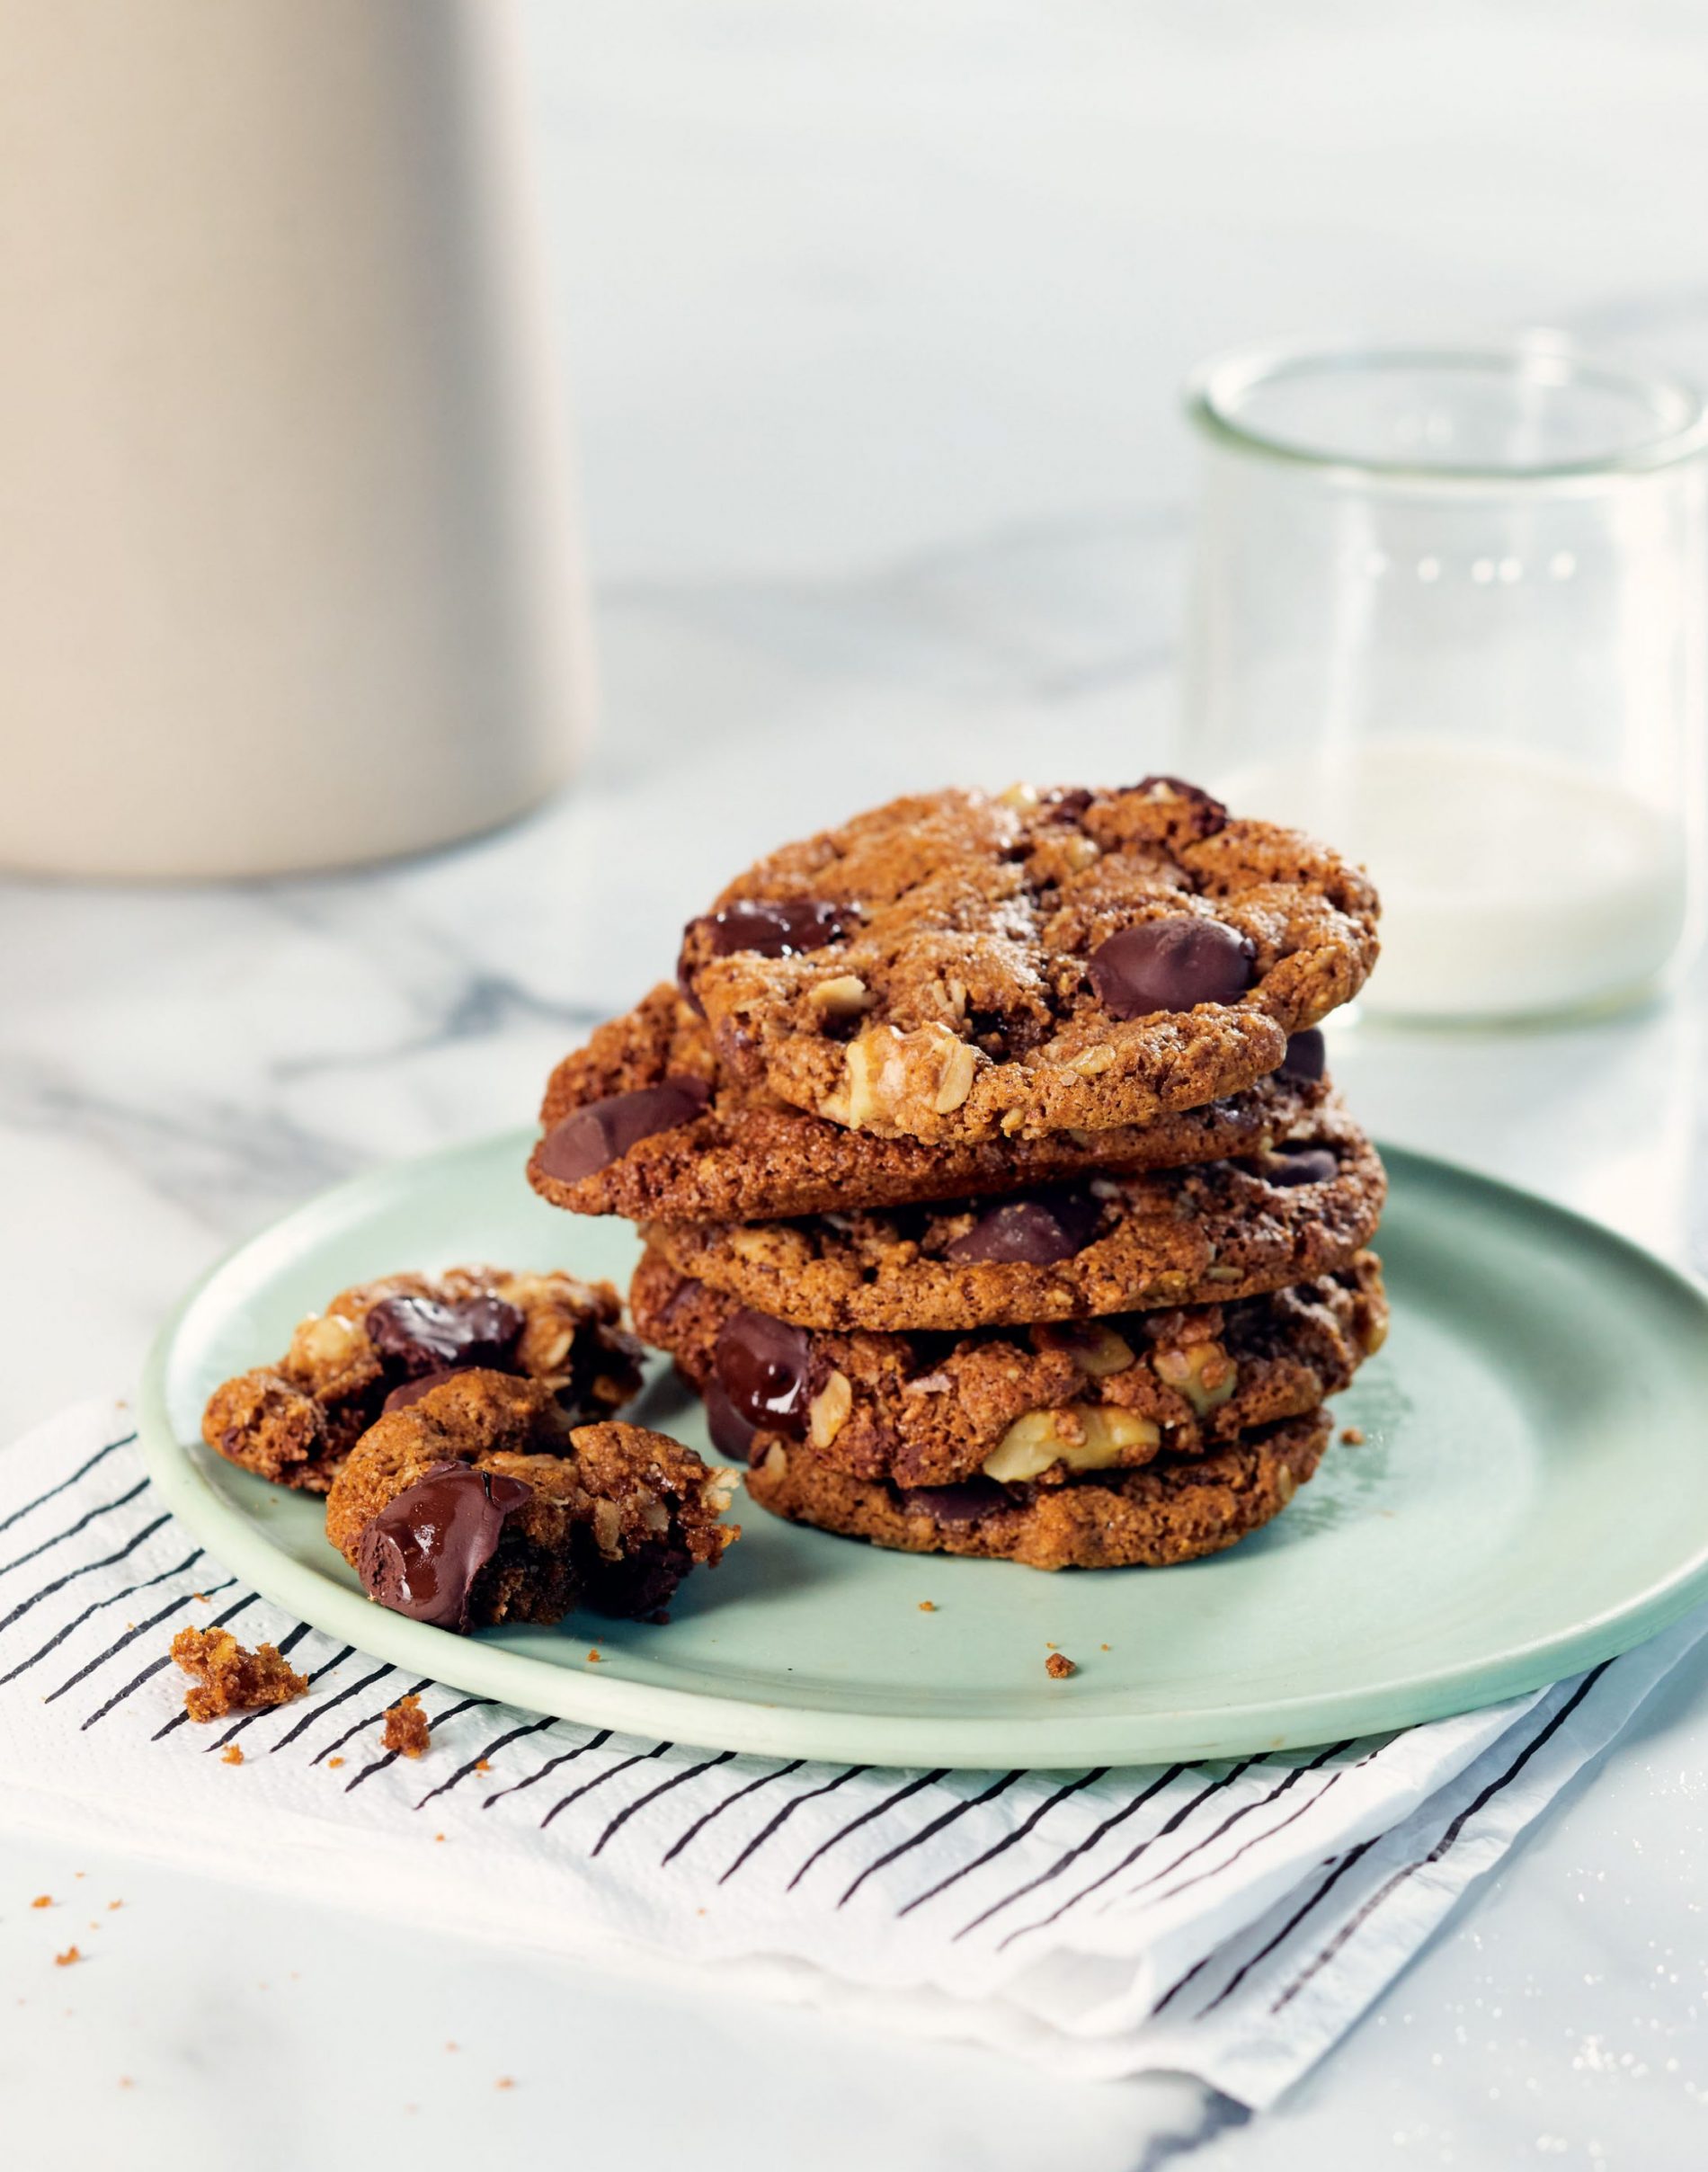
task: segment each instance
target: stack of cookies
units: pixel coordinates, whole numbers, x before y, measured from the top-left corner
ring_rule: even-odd
[[[1227,1546],[1271,1518],[1315,1470],[1331,1433],[1325,1404],[1383,1340],[1386,1308],[1372,1239],[1384,1197],[1381,1162],[1327,1082],[1319,1020],[1357,993],[1375,959],[1377,900],[1365,875],[1297,832],[1238,819],[1196,788],[1161,777],[1124,790],[948,791],[899,800],[759,862],[687,928],[675,985],[661,985],[557,1067],[529,1173],[537,1191],[569,1211],[630,1217],[646,1245],[629,1295],[635,1324],[703,1397],[716,1448],[745,1464],[752,1498],[779,1516],[896,1549],[1005,1558],[1044,1568],[1177,1562]]]

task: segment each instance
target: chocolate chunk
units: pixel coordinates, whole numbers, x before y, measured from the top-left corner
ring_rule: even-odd
[[[799,898],[786,900],[739,900],[706,921],[712,954],[720,957],[739,951],[753,951],[770,958],[814,951],[839,939],[847,930],[844,910],[823,901]]]
[[[941,1524],[964,1524],[976,1521],[983,1517],[1010,1505],[1010,1498],[1003,1487],[988,1478],[980,1477],[947,1485],[896,1489],[904,1510],[923,1512]]]
[[[1312,1028],[1290,1036],[1280,1071],[1282,1075],[1307,1082],[1318,1082],[1323,1077],[1326,1067],[1326,1045],[1321,1030]]]
[[[1054,823],[1075,822],[1092,805],[1093,794],[1086,788],[1067,788],[1045,795],[1045,819]]]
[[[1251,984],[1255,947],[1250,939],[1216,921],[1196,916],[1175,915],[1134,924],[1108,938],[1090,955],[1089,969],[1094,990],[1104,1007],[1119,1019],[1137,1019],[1163,1011],[1183,1011],[1203,1003],[1231,1001]]]
[[[811,1345],[805,1331],[750,1308],[742,1308],[725,1322],[714,1345],[714,1366],[734,1413],[752,1425],[803,1438],[805,1432]]]
[[[707,1382],[702,1394],[712,1446],[719,1455],[745,1464],[751,1461],[752,1445],[758,1430],[734,1406],[721,1379],[715,1373]]]
[[[1288,1188],[1327,1181],[1336,1177],[1339,1171],[1339,1161],[1334,1152],[1323,1147],[1290,1148],[1279,1146],[1262,1171],[1267,1181],[1278,1187]]]
[[[384,1300],[368,1312],[364,1324],[374,1349],[391,1371],[411,1376],[443,1370],[479,1366],[508,1370],[525,1323],[520,1309],[491,1295],[446,1302],[414,1295],[401,1295]]]
[[[969,1232],[949,1243],[944,1256],[955,1265],[1009,1261],[1037,1266],[1053,1264],[1074,1256],[1090,1242],[1101,1220],[1101,1206],[1087,1194],[1064,1188],[1052,1188],[1027,1197],[999,1201],[987,1207]]]
[[[533,1489],[521,1481],[451,1460],[433,1466],[415,1483],[394,1497],[360,1531],[357,1566],[365,1589],[379,1604],[415,1620],[463,1633],[468,1627],[470,1598],[476,1578],[496,1551],[506,1518],[532,1498]]]
[[[390,1392],[382,1406],[382,1414],[387,1414],[410,1406],[443,1382],[458,1377],[459,1372],[468,1368],[454,1367],[437,1370],[405,1382]]]
[[[605,1098],[582,1107],[555,1126],[539,1148],[539,1166],[547,1176],[573,1184],[617,1161],[641,1139],[689,1122],[701,1114],[710,1095],[707,1085],[697,1078],[678,1074],[657,1085]]]
[[[675,973],[679,991],[693,1010],[703,1018],[705,1010],[694,990],[689,972],[689,947],[697,930],[705,930],[711,956],[721,957],[746,949],[768,957],[798,955],[824,947],[847,932],[850,916],[847,909],[809,898],[784,900],[739,900],[716,913],[689,922]]]
[[[639,1544],[615,1561],[608,1561],[594,1549],[582,1565],[584,1580],[583,1603],[597,1612],[622,1618],[662,1619],[660,1609],[672,1598],[683,1578],[694,1566],[693,1557],[685,1547],[668,1539]]]

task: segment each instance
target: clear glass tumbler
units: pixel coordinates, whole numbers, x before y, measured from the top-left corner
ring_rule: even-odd
[[[1188,645],[1184,763],[1246,813],[1310,829],[1367,865],[1383,896],[1383,959],[1367,991],[1372,1010],[1423,1019],[1568,1015],[1625,1000],[1658,984],[1694,938],[1701,854],[1708,568],[1704,408],[1695,393],[1538,337],[1474,351],[1269,349],[1207,364],[1188,388],[1204,466]]]

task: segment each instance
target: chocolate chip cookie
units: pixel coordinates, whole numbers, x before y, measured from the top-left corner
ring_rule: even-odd
[[[581,1604],[619,1616],[648,1615],[662,1607],[695,1565],[715,1565],[738,1530],[717,1521],[729,1501],[728,1473],[709,1469],[695,1453],[663,1434],[616,1421],[575,1426],[545,1382],[473,1368],[438,1379],[417,1399],[379,1418],[348,1455],[327,1494],[326,1536],[360,1575],[369,1596],[395,1612],[458,1632],[501,1622],[553,1623]]]
[[[1306,1135],[1259,1155],[1174,1171],[1105,1175],[988,1200],[852,1211],[755,1224],[647,1223],[642,1233],[681,1271],[775,1317],[817,1329],[956,1330],[993,1323],[1036,1322],[1174,1305],[1216,1303],[1277,1288],[1345,1267],[1375,1232],[1386,1188],[1376,1150],[1334,1101],[1319,1112]]]
[[[1143,1468],[1050,1485],[1004,1487],[983,1478],[947,1488],[903,1489],[887,1481],[854,1477],[824,1450],[773,1441],[746,1477],[747,1491],[758,1504],[786,1518],[898,1550],[1007,1559],[1039,1569],[1170,1565],[1223,1550],[1274,1518],[1313,1473],[1330,1438],[1330,1417],[1321,1410],[1252,1433],[1198,1456],[1161,1456]]]
[[[1247,1090],[1284,1063],[1287,1040],[1356,994],[1375,960],[1377,900],[1369,880],[1321,845],[1269,823],[1234,820],[1204,791],[1154,777],[1127,790],[952,790],[901,799],[760,861],[686,930],[680,966],[683,988],[706,1011],[730,1074],[847,1128],[939,1144],[1140,1125]]]
[[[555,1205],[586,1214],[691,1220],[748,1221],[808,1213],[831,1206],[879,1206],[1010,1191],[1105,1170],[1168,1167],[1263,1152],[1303,1131],[1327,1095],[1321,1034],[1311,1028],[1293,1037],[1282,1067],[1243,1094],[1138,1125],[1031,1139],[948,1140],[936,1144],[849,1130],[731,1079],[718,1062],[710,1028],[672,986],[659,985],[631,1012],[601,1027],[552,1074],[541,1114],[543,1134],[528,1167],[533,1188]]]
[[[564,1273],[520,1274],[467,1266],[434,1278],[405,1272],[347,1289],[298,1325],[281,1360],[228,1380],[214,1391],[203,1413],[202,1438],[221,1456],[274,1482],[324,1494],[355,1442],[383,1412],[407,1402],[449,1373],[477,1366],[537,1379],[574,1415],[597,1419],[617,1410],[637,1391],[641,1380],[639,1346],[621,1329],[621,1300],[609,1283],[588,1284]]]
[[[888,1479],[903,1489],[951,1486],[977,1479],[1048,1485],[1095,1470],[1141,1467],[1160,1456],[1199,1454],[1257,1428],[1311,1412],[1344,1387],[1386,1336],[1387,1304],[1375,1254],[1361,1251],[1342,1272],[1232,1304],[1118,1315],[1108,1319],[947,1335],[814,1332],[756,1312],[678,1273],[659,1252],[648,1251],[636,1272],[629,1299],[638,1332],[671,1356],[704,1400],[716,1451],[743,1463],[761,1460],[770,1443],[807,1444],[857,1479]]]

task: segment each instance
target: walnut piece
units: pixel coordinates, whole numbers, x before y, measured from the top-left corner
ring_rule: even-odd
[[[827,1447],[834,1441],[849,1417],[852,1403],[851,1385],[846,1375],[839,1370],[833,1370],[817,1395],[813,1398],[808,1409],[809,1439],[814,1447]]]
[[[1158,1378],[1182,1395],[1200,1418],[1229,1401],[1236,1391],[1239,1366],[1218,1341],[1204,1340],[1180,1347],[1158,1349],[1153,1361]]]
[[[1154,1422],[1126,1410],[1073,1403],[1061,1408],[1030,1411],[1013,1421],[982,1467],[985,1475],[1001,1483],[1018,1483],[1035,1478],[1059,1462],[1081,1473],[1116,1465],[1128,1449],[1157,1447],[1161,1432]]]

